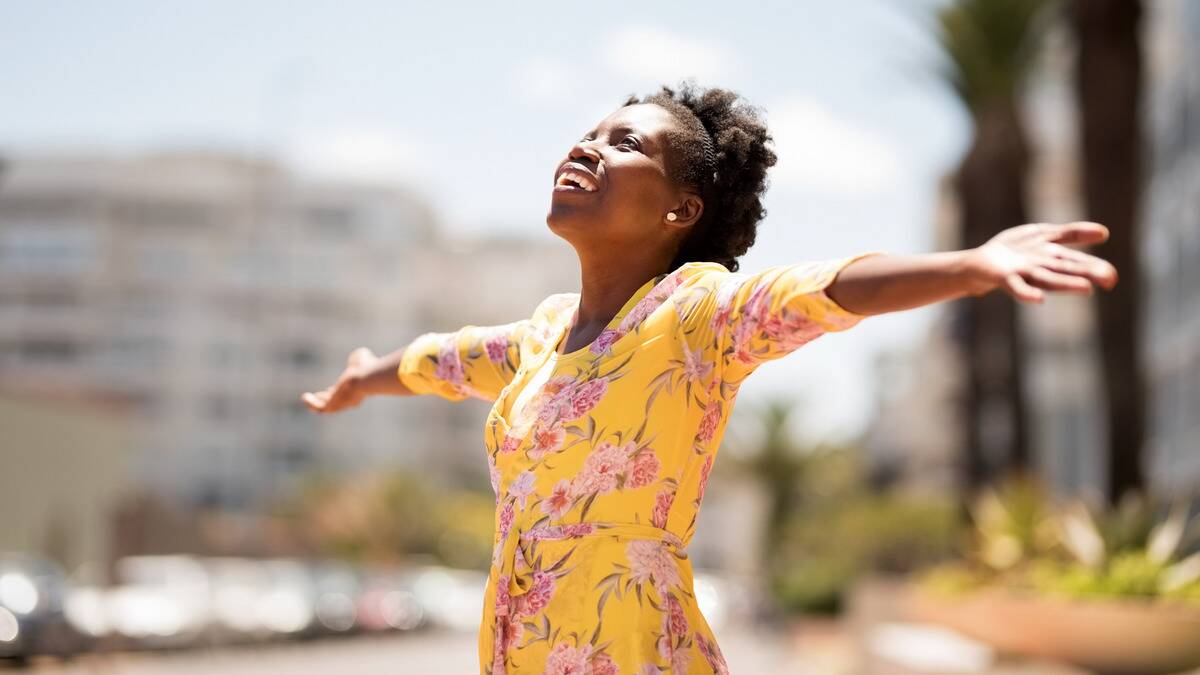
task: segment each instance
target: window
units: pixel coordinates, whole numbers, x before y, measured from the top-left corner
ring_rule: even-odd
[[[320,235],[340,238],[352,234],[355,222],[355,214],[350,207],[326,205],[310,207],[306,210],[305,217],[314,232]]]
[[[0,269],[52,275],[59,274],[74,274],[82,272],[95,263],[99,254],[95,232],[81,226],[59,227],[17,226],[0,231]]]

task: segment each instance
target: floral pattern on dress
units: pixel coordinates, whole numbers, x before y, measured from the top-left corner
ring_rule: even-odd
[[[555,294],[543,301],[529,319],[492,327],[466,326],[454,332],[421,334],[404,352],[397,375],[416,394],[434,394],[455,402],[469,396],[494,401],[484,429],[487,466],[497,503],[493,555],[479,637],[480,672],[485,675],[555,673],[610,674],[728,673],[728,666],[696,602],[687,550],[720,442],[742,380],[761,364],[783,356],[827,332],[845,330],[864,318],[837,305],[824,291],[843,267],[874,252],[839,259],[773,267],[752,274],[732,273],[717,263],[690,263],[643,283],[588,347],[562,354],[578,305],[578,294]]]

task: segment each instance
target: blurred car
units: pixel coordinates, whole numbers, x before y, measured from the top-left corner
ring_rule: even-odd
[[[66,577],[62,569],[52,561],[37,556],[18,554],[0,554],[0,657],[20,661],[32,656],[49,655],[64,657],[71,656],[87,648],[87,639],[72,626],[65,616],[63,602],[67,584]]]
[[[310,571],[313,576],[315,587],[315,608],[316,624],[313,629],[322,634],[348,634],[360,628],[358,599],[363,589],[362,575],[358,570],[347,564],[334,561],[323,561],[310,564]]]
[[[359,623],[364,630],[377,632],[384,631],[407,631],[416,629],[428,623],[428,617],[414,590],[416,575],[392,571],[388,572],[378,571],[368,577],[357,600]]]
[[[105,603],[106,619],[113,632],[125,638],[131,646],[145,648],[180,647],[199,641],[211,620],[212,608],[208,573],[196,558],[183,555],[145,555],[122,558],[116,562],[118,585],[107,591]]]

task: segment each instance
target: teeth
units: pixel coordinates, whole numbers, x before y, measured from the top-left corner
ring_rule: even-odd
[[[567,170],[560,175],[556,185],[578,187],[590,192],[595,191],[596,187],[593,181],[587,176],[571,170]]]

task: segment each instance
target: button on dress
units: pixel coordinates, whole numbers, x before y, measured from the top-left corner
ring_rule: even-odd
[[[495,402],[485,422],[484,446],[497,505],[493,551],[479,636],[480,672],[486,675],[590,673],[594,675],[728,673],[722,653],[697,605],[687,548],[722,435],[741,382],[762,363],[779,358],[826,332],[845,330],[864,318],[837,305],[824,290],[848,263],[879,251],[844,258],[771,267],[755,273],[733,273],[718,263],[692,262],[643,283],[590,345],[565,354],[562,349],[577,317],[579,293],[551,294],[528,318],[498,326],[465,326],[453,332],[422,334],[405,349],[397,375],[414,394],[433,394],[452,401],[473,397]]]

